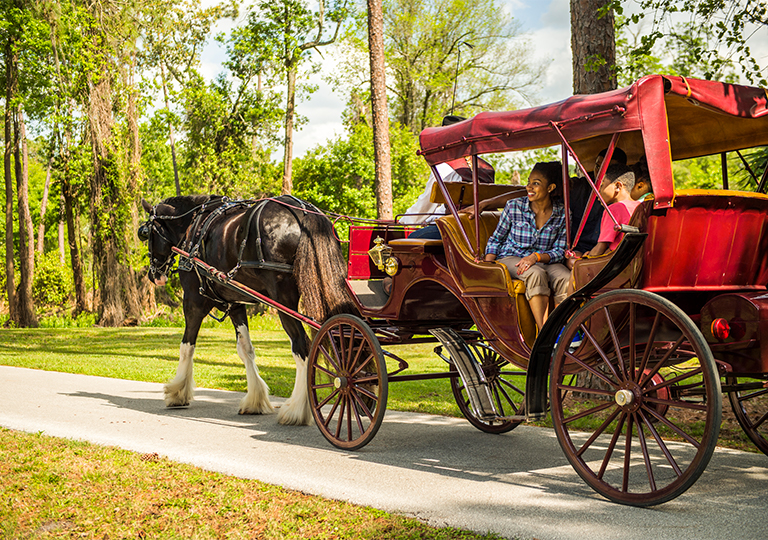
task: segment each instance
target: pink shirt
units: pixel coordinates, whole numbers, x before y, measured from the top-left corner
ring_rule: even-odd
[[[613,221],[608,214],[608,212],[604,212],[602,217],[598,242],[609,242],[609,250],[615,250],[623,237],[623,233],[615,230]],[[615,217],[619,224],[628,224],[635,209],[640,205],[640,201],[629,200],[614,203],[608,206],[609,211]]]

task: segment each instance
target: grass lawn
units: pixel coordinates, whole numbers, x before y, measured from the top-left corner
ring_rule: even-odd
[[[22,329],[0,329],[0,364],[12,366],[151,382],[165,382],[173,378],[179,358],[179,347],[183,329],[150,327],[128,328],[91,328]],[[195,352],[195,383],[199,387],[245,392],[247,387],[244,367],[236,352],[234,331],[228,322],[201,329]],[[287,336],[274,321],[255,319],[252,337],[260,372],[274,396],[289,397],[294,385],[295,367]],[[462,416],[453,399],[448,379],[406,382],[389,385],[388,409],[456,416]],[[390,350],[409,362],[415,372],[445,372],[447,365],[432,352],[433,344],[399,346]]]
[[[153,454],[142,455],[117,449],[53,438],[38,434],[26,434],[0,428],[0,537],[10,539],[43,538],[224,539],[393,539],[402,540],[431,539],[492,540],[500,537],[472,533],[452,528],[433,528],[413,519],[386,513],[375,509],[308,495],[255,481],[236,478],[173,462]]]

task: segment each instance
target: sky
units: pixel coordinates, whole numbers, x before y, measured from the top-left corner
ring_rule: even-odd
[[[570,0],[499,0],[521,24],[523,33],[531,42],[535,60],[548,63],[541,88],[535,97],[539,103],[550,103],[564,99],[572,95],[572,78],[570,36]],[[300,157],[309,149],[324,144],[327,140],[343,134],[341,119],[345,97],[335,93],[327,82],[323,81],[321,75],[317,75],[310,81],[318,85],[318,90],[307,100],[297,103],[297,112],[309,120],[294,136],[294,156]],[[205,49],[202,59],[202,73],[210,79],[221,71],[221,62],[225,56],[223,48],[213,41]],[[768,51],[768,31],[759,33],[751,43],[753,51]],[[219,26],[218,31],[224,31],[238,23],[230,21]],[[768,64],[768,56],[758,59],[762,65]],[[329,53],[327,62],[332,62],[333,55]],[[282,159],[281,151],[274,159]],[[332,64],[323,68],[333,68]]]

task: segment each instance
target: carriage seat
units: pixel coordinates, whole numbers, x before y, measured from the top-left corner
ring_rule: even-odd
[[[462,223],[468,234],[471,246],[467,245],[453,216],[446,216],[438,219],[437,223],[442,235],[449,264],[453,266],[452,273],[465,293],[474,296],[481,296],[485,293],[497,293],[503,291],[512,296],[522,295],[525,291],[524,282],[511,276],[504,265],[475,261],[475,221],[469,219],[466,214],[459,214]],[[480,256],[484,255],[484,250],[488,240],[495,230],[501,215],[501,211],[490,211],[481,213],[480,220]]]

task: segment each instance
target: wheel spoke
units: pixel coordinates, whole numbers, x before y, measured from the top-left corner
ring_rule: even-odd
[[[328,385],[322,385],[334,388],[332,392],[321,402],[317,404],[317,409],[321,409],[324,406],[339,393],[339,390],[335,388],[333,384]],[[333,413],[333,409],[329,415],[329,416],[330,417]],[[313,386],[313,388],[318,388],[317,386]],[[334,408],[335,410],[335,405]]]
[[[563,424],[567,424],[574,421],[596,413],[608,409],[616,404],[612,402],[608,402],[603,404],[602,404],[569,417],[563,417]]]
[[[700,446],[700,442],[697,441],[688,434],[681,429],[666,418],[653,409],[648,407],[647,411],[670,429],[676,433],[698,449]]]
[[[608,396],[614,396],[614,392],[610,390],[606,390],[597,388],[583,387],[578,386],[562,385],[558,384],[556,388],[563,390],[567,392],[590,394]]]
[[[378,401],[378,396],[374,393],[356,383],[356,390],[361,393],[373,400]]]
[[[687,337],[683,334],[678,339],[669,351],[667,351],[663,358],[651,369],[641,378],[641,382],[638,384],[642,387],[646,385],[658,372],[661,368],[661,367],[665,366],[670,357],[675,353],[680,345]]]
[[[630,466],[631,462],[631,453],[633,425],[633,421],[634,419],[632,415],[628,415],[624,460],[624,465],[622,481],[622,492],[628,492]]]
[[[359,407],[368,418],[369,420],[373,421],[373,414],[362,399],[355,393],[353,396],[355,401],[357,405],[355,408],[356,409]],[[359,413],[358,416],[358,422],[361,432],[365,431],[364,430],[360,422]]]
[[[354,378],[357,374],[367,366],[368,366],[371,361],[374,360],[374,356],[372,352],[364,361],[360,363],[356,366],[354,371],[350,373],[350,377]],[[376,376],[373,377],[376,378]],[[362,346],[361,349],[362,351]]]
[[[666,444],[663,440],[653,424],[642,409],[639,413],[644,423],[651,433],[668,462],[675,472],[678,477],[682,476],[682,472],[676,461],[669,450]]]
[[[614,366],[607,356],[602,348],[599,344],[594,336],[588,331],[584,325],[581,325],[581,328],[587,338],[589,339],[596,351],[613,375],[616,381],[620,381],[621,379]],[[610,381],[606,378],[603,379],[616,388],[616,384]],[[576,359],[570,353],[566,353],[570,357]]]
[[[596,476],[599,479],[603,479],[605,472],[610,461],[622,431],[626,418],[626,414],[621,414],[619,420],[607,449],[600,468]],[[624,412],[619,409],[616,410],[621,413]]]
[[[695,403],[677,400],[662,399],[651,397],[645,397],[644,401],[661,405],[665,405],[671,407],[687,409],[694,410],[705,411],[708,409],[707,405],[703,403]]]
[[[346,401],[346,397],[341,393],[339,402],[341,405],[339,409],[339,416],[337,422],[335,434],[335,438],[339,440],[339,438],[344,421],[344,412],[347,404]]]
[[[339,395],[339,399],[336,401],[334,403],[331,410],[325,420],[324,425],[327,429],[328,428],[331,421],[337,409],[343,398],[344,397]],[[340,394],[337,392],[335,392],[335,394]]]
[[[630,380],[635,381],[636,377],[635,367],[636,361],[636,326],[637,322],[636,317],[636,303],[630,301],[629,306],[629,350],[628,369],[630,370],[629,377]]]
[[[330,355],[326,347],[321,344],[319,347],[319,350],[326,359],[333,367],[337,373],[341,371],[340,367],[337,363],[335,359],[339,355]],[[333,338],[331,337],[329,340],[334,353],[337,353],[336,346]],[[327,372],[333,376],[336,375]],[[316,367],[320,367],[319,363]]]
[[[585,363],[580,359],[574,356],[569,352],[566,351],[565,354],[568,358],[574,361],[583,367],[583,368],[602,380],[606,383],[616,388],[618,387],[617,382],[611,380],[604,374],[593,367]]]
[[[597,429],[592,435],[582,446],[576,453],[576,455],[581,456],[591,445],[607,428],[620,413],[622,412],[620,408],[617,407],[601,425]]]
[[[606,305],[603,310],[616,353],[617,359],[617,363],[621,372],[621,378],[618,373],[614,373],[618,380],[626,381],[627,377],[623,357],[621,353],[621,345],[619,341],[615,326],[609,310]]]
[[[318,363],[315,367],[318,371],[322,371],[323,372],[332,378],[336,378],[337,374],[331,371],[322,365]],[[326,385],[316,385],[318,386],[313,386],[313,388],[319,388],[324,386]]]
[[[660,323],[661,313],[657,312],[649,335],[647,339],[647,343],[638,373],[638,380],[641,377],[645,370],[652,350],[655,342],[655,337]],[[637,378],[634,382],[638,382]]]
[[[677,383],[695,376],[702,373],[702,368],[699,367],[675,377],[665,380],[661,383],[657,384],[652,384],[643,390],[643,393],[654,392],[660,389],[674,385],[679,386]],[[691,387],[701,386],[697,383]],[[650,378],[646,383],[650,382]]]
[[[747,394],[737,396],[739,402],[748,401],[764,395],[768,393],[768,388],[766,388]]]
[[[651,492],[656,490],[656,483],[648,450],[642,423],[638,422],[636,417],[636,413],[633,413],[633,418],[638,430],[638,440],[639,440],[649,482]]]

